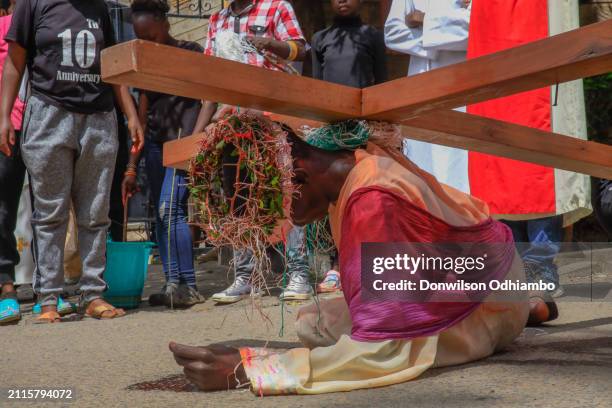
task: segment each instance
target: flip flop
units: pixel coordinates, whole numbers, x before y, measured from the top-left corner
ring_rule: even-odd
[[[539,326],[544,323],[557,319],[559,315],[558,308],[551,296],[545,293],[535,293],[530,295],[529,300],[529,305],[530,309],[529,318],[527,324],[530,327]]]
[[[99,320],[108,320],[125,316],[126,314],[123,309],[116,308],[109,304],[104,302],[92,308],[91,304],[86,308],[85,312],[85,316]],[[109,315],[103,315],[107,312],[113,312]]]
[[[18,301],[14,299],[11,298],[0,301],[0,325],[3,325],[18,322],[21,318],[20,307]]]
[[[51,311],[49,312],[43,313],[34,320],[34,324],[52,324],[61,322],[61,315],[55,311]]]

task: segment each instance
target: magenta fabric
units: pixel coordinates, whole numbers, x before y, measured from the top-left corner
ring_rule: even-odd
[[[475,243],[503,243],[506,250],[493,254],[488,260],[488,278],[503,280],[511,267],[515,253],[511,230],[500,222],[490,219],[478,225],[466,227],[455,227],[438,218],[399,195],[381,187],[358,188],[349,198],[343,214],[340,248],[340,268],[343,291],[352,317],[352,338],[359,341],[378,341],[396,339],[410,339],[437,334],[456,324],[468,316],[479,306],[478,302],[413,303],[394,301],[371,302],[362,300],[361,273],[361,244],[365,242]],[[427,279],[426,275],[418,278]]]
[[[4,39],[10,27],[12,15],[0,17],[0,78],[2,78],[3,70],[5,61],[8,54],[8,43]],[[21,128],[24,109],[24,102],[17,98],[14,105],[11,116],[12,123],[15,130],[20,130]]]

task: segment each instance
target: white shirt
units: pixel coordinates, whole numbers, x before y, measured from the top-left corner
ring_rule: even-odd
[[[471,7],[465,8],[463,0],[394,0],[385,27],[385,42],[388,48],[411,56],[408,75],[415,75],[452,64],[465,61],[466,57]],[[468,170],[468,151],[407,139],[404,142],[404,154],[419,167],[432,174],[441,182],[466,193],[470,193]],[[410,28],[406,25],[405,18],[415,9],[424,12],[423,27]]]
[[[428,71],[432,69],[464,61],[466,56],[471,5],[467,8],[463,7],[463,0],[394,0],[385,25],[385,43],[388,48],[395,51],[411,55],[408,76]],[[405,17],[416,9],[425,13],[423,27],[409,28],[405,22]]]

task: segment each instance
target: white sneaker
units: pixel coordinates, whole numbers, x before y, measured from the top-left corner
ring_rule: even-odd
[[[313,294],[313,290],[306,277],[297,276],[292,276],[289,283],[285,289],[278,298],[282,301],[300,301],[309,300]]]
[[[230,304],[235,303],[245,298],[250,296],[252,292],[252,288],[249,277],[238,277],[230,286],[223,291],[213,294],[212,300],[218,303],[225,304]],[[258,293],[254,293],[254,295],[258,295]]]

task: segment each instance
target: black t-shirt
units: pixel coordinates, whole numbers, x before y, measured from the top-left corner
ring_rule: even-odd
[[[74,112],[84,113],[107,112],[114,108],[112,87],[101,80],[100,63],[101,50],[115,44],[115,39],[108,8],[103,0],[19,0],[14,11],[11,25],[5,40],[15,42],[27,50],[27,62],[32,92],[47,102]]]
[[[386,62],[386,50],[383,34],[373,27],[362,23],[361,18],[337,18],[332,26],[318,32],[313,37],[312,44],[313,78],[353,87],[363,88],[386,81],[387,77]]]
[[[147,96],[148,102],[146,133],[148,139],[155,142],[162,143],[178,138],[180,132],[181,137],[191,135],[195,126],[201,107],[201,101],[199,100],[149,91],[141,91]],[[205,50],[200,45],[194,42],[184,41],[178,41],[176,47],[201,53]]]

